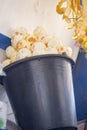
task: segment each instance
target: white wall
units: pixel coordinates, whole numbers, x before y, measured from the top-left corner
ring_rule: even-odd
[[[69,44],[75,43],[74,42],[71,37],[73,33],[74,32],[70,30],[70,31],[65,30],[65,27],[64,29],[65,24],[62,20],[60,16],[57,15],[56,10],[56,5],[58,1],[59,0],[2,0],[4,1],[0,0],[0,32],[6,34],[6,35],[10,35],[11,29],[18,26],[18,27],[21,26],[27,27],[29,31],[32,31],[36,26],[40,25],[45,26],[48,32],[56,35],[62,40],[64,44]]]

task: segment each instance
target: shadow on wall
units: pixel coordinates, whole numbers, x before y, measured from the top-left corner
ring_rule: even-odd
[[[75,67],[73,71],[74,88],[75,94],[76,108],[77,112],[77,116],[78,120],[80,120],[87,119],[87,59],[85,58],[85,54],[84,52],[80,52],[78,56],[77,62]]]

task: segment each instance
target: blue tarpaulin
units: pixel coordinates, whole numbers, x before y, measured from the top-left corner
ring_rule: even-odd
[[[75,99],[76,104],[77,116],[78,120],[80,120],[87,119],[87,59],[85,58],[85,54],[84,52],[80,52],[77,59],[77,62],[73,71],[73,77],[74,85]]]
[[[0,33],[0,48],[5,50],[11,43],[11,39],[8,37]]]

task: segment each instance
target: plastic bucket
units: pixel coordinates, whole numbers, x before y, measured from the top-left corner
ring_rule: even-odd
[[[22,129],[23,130],[59,130],[64,129],[73,130],[77,129],[77,123],[75,105],[73,88],[72,73],[72,64],[74,64],[74,62],[69,58],[65,56],[53,55],[45,55],[41,56],[37,56],[29,58],[24,59],[14,63],[4,68],[5,73],[6,72],[7,76],[3,78],[3,83],[6,89],[9,98],[17,120]]]

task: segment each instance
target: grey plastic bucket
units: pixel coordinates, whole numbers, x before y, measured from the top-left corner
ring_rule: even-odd
[[[3,78],[3,83],[5,87],[13,109],[17,120],[22,129],[23,130],[60,130],[64,129],[71,130],[76,130],[77,128],[77,122],[75,105],[73,88],[72,71],[72,65],[74,65],[74,62],[69,58],[65,56],[55,55],[43,55],[41,56],[37,56],[20,60],[4,68],[5,73],[6,72],[7,76]]]

